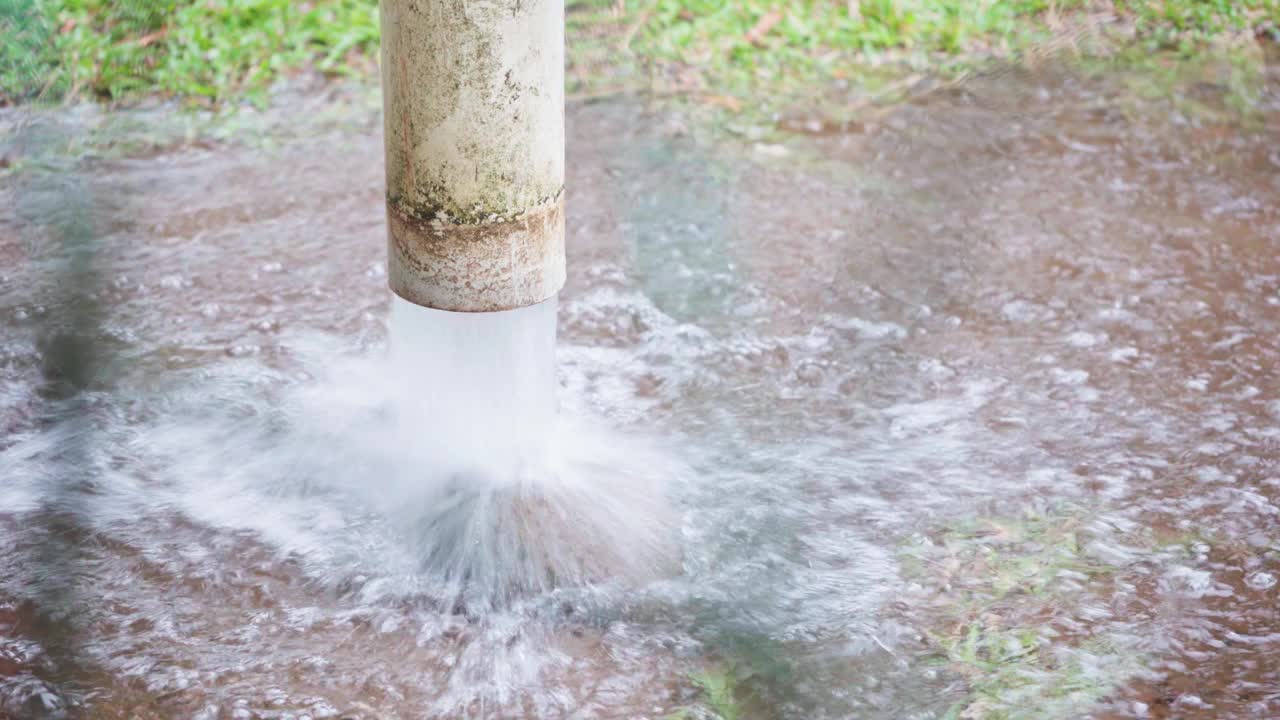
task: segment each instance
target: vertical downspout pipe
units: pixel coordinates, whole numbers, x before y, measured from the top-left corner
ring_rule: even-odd
[[[565,283],[564,218],[564,0],[381,0],[381,64],[383,88],[388,235],[388,274],[391,291],[413,304],[449,311],[486,312],[508,310],[535,304],[553,297]]]

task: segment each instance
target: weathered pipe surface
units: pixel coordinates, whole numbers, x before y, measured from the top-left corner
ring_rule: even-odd
[[[412,303],[445,310],[478,312],[505,310],[541,302],[558,292],[565,280],[563,191],[564,175],[564,99],[563,0],[381,0],[382,60],[389,243],[388,271],[391,290]]]

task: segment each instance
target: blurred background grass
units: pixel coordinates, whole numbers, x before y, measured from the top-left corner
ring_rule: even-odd
[[[1191,54],[1208,45],[1274,34],[1280,15],[1279,0],[740,0],[566,0],[570,96],[645,89],[666,93],[701,93],[731,109],[756,96],[785,94],[829,81],[874,74],[876,68],[908,69],[959,67],[996,59],[1022,59],[1060,50],[1095,55],[1126,47]],[[117,104],[160,95],[209,106],[242,101],[264,103],[274,82],[305,72],[373,76],[379,35],[375,0],[0,0],[0,103],[94,99]]]
[[[212,102],[246,98],[257,99],[277,79],[306,68],[332,75],[372,71],[378,42],[377,0],[316,0],[308,3],[291,0],[0,0],[0,96],[9,103],[35,99],[91,98],[118,101],[152,93]]]

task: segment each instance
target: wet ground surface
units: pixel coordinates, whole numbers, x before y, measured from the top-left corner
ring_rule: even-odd
[[[376,455],[359,423],[385,385],[372,380],[387,341],[380,144],[375,132],[336,132],[268,147],[190,148],[125,158],[34,163],[0,181],[0,712],[15,718],[655,717],[734,706],[742,718],[1280,718],[1280,76],[1269,79],[1243,119],[1134,98],[1117,79],[1046,70],[1003,74],[930,93],[849,132],[707,142],[672,113],[621,100],[569,109],[569,284],[561,296],[559,362],[563,414],[657,441],[670,468],[642,453],[606,452],[611,463],[663,467],[680,523],[681,573],[640,587],[567,588],[485,615],[440,606],[384,512],[327,490],[326,480],[407,471]],[[51,119],[10,128],[28,148],[53,147],[67,131]],[[1201,108],[1227,106],[1221,85],[1196,86]]]

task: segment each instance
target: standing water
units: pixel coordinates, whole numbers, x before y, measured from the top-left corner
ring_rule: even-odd
[[[737,717],[741,720],[1143,719],[1234,720],[1280,717],[1280,533],[1280,74],[1235,77],[1232,65],[1196,76],[1187,95],[1165,102],[1131,90],[1143,78],[1041,70],[944,87],[845,127],[802,116],[786,122],[804,133],[708,145],[670,114],[652,115],[623,100],[569,107],[569,283],[552,305],[481,320],[512,331],[482,333],[390,303],[386,285],[381,123],[312,133],[262,149],[185,147],[131,158],[32,156],[0,175],[0,717],[215,720]],[[29,147],[65,148],[92,117],[62,114],[18,122],[0,109],[0,124]],[[555,420],[546,384],[531,383],[527,402],[473,407],[459,392],[495,399],[546,373],[556,314]],[[518,349],[525,380],[493,369],[499,344]]]

